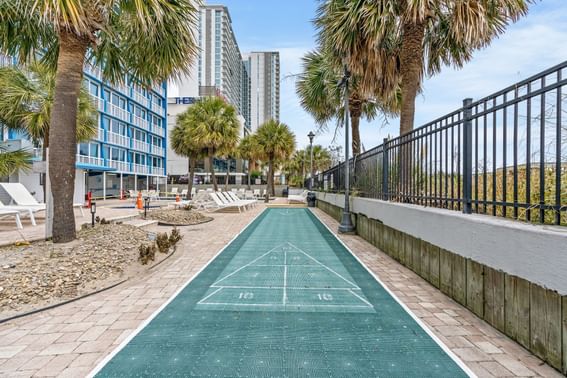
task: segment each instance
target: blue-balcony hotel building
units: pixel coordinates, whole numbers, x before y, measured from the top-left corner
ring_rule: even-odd
[[[118,197],[121,190],[157,190],[164,189],[166,181],[167,137],[167,87],[166,82],[150,89],[139,85],[134,78],[127,77],[123,85],[111,85],[101,79],[101,71],[98,67],[86,66],[84,73],[84,84],[89,91],[98,110],[98,135],[87,143],[77,144],[76,180],[75,201],[83,201],[85,193],[92,192],[95,197],[101,198]],[[40,199],[42,191],[39,174],[19,172],[8,179],[21,182]],[[35,147],[20,134],[6,130],[0,133],[0,138],[13,148],[24,147]],[[8,57],[0,56],[0,65],[14,64],[16,62]]]

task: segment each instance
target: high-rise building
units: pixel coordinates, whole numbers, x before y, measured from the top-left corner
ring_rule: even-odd
[[[250,125],[253,132],[263,123],[271,119],[279,120],[280,112],[280,65],[279,52],[271,51],[273,52],[251,52],[243,58],[249,68],[250,82]]]
[[[92,192],[94,197],[119,197],[120,191],[135,190],[158,189],[165,185],[166,173],[166,156],[167,132],[166,127],[167,87],[166,83],[150,88],[139,85],[134,77],[126,77],[124,84],[112,85],[102,80],[100,68],[86,65],[84,73],[84,85],[88,90],[98,110],[98,134],[88,142],[77,144],[75,195],[75,202],[83,201],[85,192]],[[43,200],[39,173],[19,172],[11,176],[7,180],[22,182],[31,192],[35,192],[39,200]],[[16,148],[35,148],[39,160],[39,146],[35,146],[21,134],[13,131],[9,131],[0,136],[0,140],[4,139],[4,144]],[[15,60],[0,55],[0,65],[16,64]]]
[[[189,71],[191,74],[174,83],[177,88],[177,97],[168,98],[169,106],[168,128],[170,133],[175,125],[178,114],[184,111],[200,97],[211,96],[220,96],[228,103],[236,107],[238,112],[241,125],[241,136],[249,134],[249,104],[245,98],[249,94],[249,80],[248,75],[243,65],[242,57],[232,27],[232,21],[227,7],[220,5],[204,5],[200,8],[197,34],[197,40],[200,50],[198,61]],[[177,155],[169,147],[168,158],[168,175],[179,176],[186,174],[188,170],[187,158]],[[233,174],[238,171],[239,163],[234,159],[228,159],[214,158],[215,170],[220,173],[229,171]],[[207,177],[208,161],[197,163],[198,171],[198,176]]]

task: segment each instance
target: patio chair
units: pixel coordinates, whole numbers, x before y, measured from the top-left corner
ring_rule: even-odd
[[[181,199],[182,198],[186,198],[187,197],[188,189],[183,189],[180,194]]]
[[[218,210],[234,208],[238,209],[238,212],[241,213],[241,208],[245,205],[227,204],[226,202],[226,198],[225,201],[222,200],[219,193],[211,192],[209,194],[211,198],[212,198],[214,202],[214,206],[212,206],[208,209],[213,209]]]
[[[226,192],[227,196],[231,198],[232,200],[236,202],[240,202],[250,207],[254,207],[257,203],[257,200],[253,199],[253,200],[240,199],[235,193],[231,192]]]
[[[0,200],[0,210],[2,211],[11,212],[16,211],[21,215],[28,215],[33,226],[37,226],[35,219],[34,213],[45,210],[40,208],[31,206],[19,205],[12,205],[8,206],[4,205]]]
[[[27,189],[23,184],[19,183],[0,183],[0,185],[6,192],[10,196],[12,200],[15,204],[23,206],[32,207],[39,210],[45,210],[47,206],[43,203],[39,203]],[[73,206],[75,208],[79,208],[82,216],[84,217],[83,204],[81,203],[74,203]]]
[[[252,207],[252,205],[249,201],[241,200],[237,197],[231,192],[223,192],[219,194],[219,198],[226,204],[231,204],[235,206],[240,206],[244,208],[245,210],[248,208]]]
[[[256,199],[256,197],[253,192],[254,191],[248,190],[244,192],[244,199],[248,200],[255,199]]]
[[[259,198],[260,198],[261,194],[260,189],[254,189],[253,192],[254,197]]]
[[[0,218],[11,216],[15,217],[16,225],[18,229],[23,229],[20,218],[20,212],[16,210],[9,210],[0,208]]]
[[[288,195],[287,200],[288,198],[288,203],[294,203],[292,202],[299,203],[306,203],[307,201],[307,197],[308,191],[306,190],[304,190],[301,194],[297,195],[298,194],[292,195]]]

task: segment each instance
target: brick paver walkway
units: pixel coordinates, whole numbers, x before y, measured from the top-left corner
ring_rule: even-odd
[[[30,376],[56,376],[81,377],[91,371],[101,359],[113,350],[192,276],[197,272],[248,223],[262,210],[264,206],[259,206],[242,214],[213,214],[215,221],[202,225],[183,228],[184,239],[176,254],[147,276],[129,282],[103,293],[51,310],[6,323],[0,325],[0,377]],[[458,355],[481,377],[506,376],[539,376],[552,377],[560,375],[524,349],[473,315],[467,310],[438,291],[418,276],[358,237],[354,236],[341,236],[342,240],[380,277],[382,281]],[[319,210],[314,211],[334,231],[338,223]]]

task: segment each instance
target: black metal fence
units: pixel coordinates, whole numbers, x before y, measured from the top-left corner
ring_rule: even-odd
[[[543,72],[477,101],[465,99],[461,108],[397,138],[385,140],[383,144],[350,159],[351,189],[353,195],[463,211],[465,213],[480,213],[548,224],[567,225],[567,124],[565,114],[567,110],[567,61]],[[314,188],[322,191],[339,192],[344,191],[344,162],[314,177]]]

